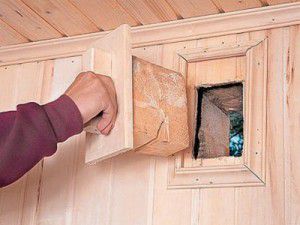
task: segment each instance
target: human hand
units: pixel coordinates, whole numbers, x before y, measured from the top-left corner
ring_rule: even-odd
[[[74,102],[77,106],[81,114],[83,119],[83,123],[87,122],[96,116],[101,113],[101,118],[98,123],[97,127],[101,134],[108,135],[111,130],[114,126],[116,120],[117,112],[117,100],[115,88],[112,79],[109,77],[91,72],[83,72],[78,75],[74,81],[66,91],[65,94],[69,96]]]

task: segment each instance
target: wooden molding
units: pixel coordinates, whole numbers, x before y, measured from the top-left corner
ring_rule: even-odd
[[[244,134],[245,138],[244,143],[243,155],[239,160],[235,160],[234,157],[222,157],[217,159],[215,165],[207,166],[198,165],[194,167],[185,166],[185,157],[191,157],[183,153],[179,153],[169,158],[168,185],[169,188],[191,188],[208,187],[259,186],[265,184],[265,180],[266,130],[266,118],[267,64],[267,39],[264,40],[252,41],[246,43],[227,46],[208,48],[185,49],[178,52],[178,55],[185,59],[186,63],[199,62],[207,60],[213,60],[241,56],[246,57],[246,74],[244,80],[238,80],[243,82],[244,88]],[[226,160],[229,158],[234,160]],[[199,84],[195,83],[196,87]]]
[[[133,47],[137,47],[192,40],[229,34],[253,31],[300,24],[300,1],[295,3],[283,4],[279,5],[246,10],[215,15],[186,19],[163,23],[156,24],[137,27],[132,28]],[[97,33],[57,39],[36,42],[3,47],[0,48],[0,66],[5,65],[27,62],[81,55],[93,41],[103,37],[111,31]]]
[[[236,44],[225,46],[220,47],[220,46],[208,48],[201,48],[185,49],[177,52],[177,54],[188,62],[188,63],[205,61],[207,60],[211,60],[225,58],[241,56],[245,56],[248,50],[261,43],[263,41],[259,40],[254,40],[244,44]]]

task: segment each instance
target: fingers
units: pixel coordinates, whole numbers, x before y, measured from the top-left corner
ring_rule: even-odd
[[[116,118],[117,112],[116,108],[111,104],[104,110],[103,111],[101,118],[97,126],[97,127],[101,134],[106,135],[108,135],[114,126]]]
[[[110,96],[113,104],[116,109],[117,109],[117,97],[115,87],[113,81],[110,77],[102,75],[100,75],[101,77],[101,79],[106,85]]]
[[[87,71],[88,72],[83,72],[78,75],[75,80],[67,90],[65,93],[70,96],[77,106],[82,116],[84,124],[89,121],[96,116],[101,112],[103,113],[97,125],[98,130],[104,135],[108,135],[114,127],[116,119],[118,106],[116,93],[113,81],[110,77],[102,75]]]
[[[112,118],[111,115],[105,114],[103,114],[102,117],[99,122],[97,127],[101,134],[106,135],[108,135],[114,126],[115,120],[115,118]]]
[[[101,134],[106,135],[108,135],[111,131],[114,125],[113,123],[110,123],[108,126],[101,131]]]
[[[98,130],[104,135],[108,135],[113,128],[114,126],[117,114],[117,98],[115,89],[114,84],[111,78],[103,75],[97,75],[100,77],[101,81],[105,83],[105,86],[107,90],[109,97],[109,103],[107,108],[103,110],[103,112],[102,119],[99,121],[98,126]]]

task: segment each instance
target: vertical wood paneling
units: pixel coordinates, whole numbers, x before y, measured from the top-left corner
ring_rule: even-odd
[[[235,216],[235,188],[219,188],[215,189],[200,189],[200,225],[226,224],[234,224]],[[222,59],[216,60],[212,60],[200,62],[196,64],[196,79],[195,81],[197,85],[207,83],[214,83],[217,79],[217,81],[228,82],[232,81],[236,79],[238,75],[237,58],[232,58]],[[201,40],[197,42],[198,47],[206,47],[227,45],[231,43],[237,43],[237,35],[229,35],[216,38],[212,38]],[[203,166],[204,166],[211,161],[210,159],[204,160],[196,160],[201,162]],[[196,162],[193,164],[197,164]]]
[[[41,176],[43,167],[43,159],[26,175],[26,183],[24,197],[23,206],[23,210],[21,224],[24,225],[32,225],[36,224],[36,213],[38,205]],[[31,70],[25,72],[24,70],[25,76],[34,76],[33,80],[36,86],[37,85],[36,91],[36,95],[40,97],[35,101],[41,104],[46,103],[42,100],[47,96],[46,88],[44,86],[45,80],[49,79],[52,75],[52,69],[49,69],[53,66],[51,61],[46,61],[44,62],[38,62],[37,67],[35,71]],[[26,85],[32,85],[33,81],[31,79]],[[23,99],[23,102],[31,101],[27,99]],[[35,94],[35,91],[31,92]]]
[[[24,196],[24,189],[26,180],[26,176],[21,179],[7,187],[1,189],[0,194],[0,224],[3,225],[9,224],[14,225],[20,225],[22,213],[22,208]],[[15,109],[17,101],[16,82],[20,73],[20,65],[14,65],[7,67],[1,67],[0,69],[1,77],[0,75],[1,92],[0,90],[1,99],[6,99],[1,101],[0,102],[0,107],[1,111],[6,111]]]
[[[83,147],[83,137],[81,134],[70,139],[63,143],[58,145],[58,151],[51,157],[44,159],[43,170],[40,191],[37,220],[37,224],[71,224],[72,220],[74,183],[75,179],[76,165],[79,149]],[[72,82],[76,76],[81,70],[81,57],[71,57],[73,58],[60,59],[54,60],[54,71],[51,86],[51,95],[48,101],[54,100],[60,96]]]
[[[284,224],[284,195],[285,197],[284,188],[285,183],[284,180],[284,161],[285,157],[284,152],[284,127],[283,114],[284,110],[283,106],[284,100],[283,91],[284,77],[287,61],[287,46],[283,28],[271,30],[268,34],[269,40],[268,52],[268,63],[269,61],[268,69],[267,104],[267,150],[266,187],[264,195],[266,211],[265,214],[265,224],[276,224],[280,225]]]
[[[162,45],[157,45],[153,46],[150,46],[138,48],[133,49],[133,50],[132,54],[151,63],[158,64],[156,65],[161,65],[162,61]]]
[[[177,190],[175,191],[171,190],[167,190],[167,180],[168,160],[165,158],[159,157],[161,158],[157,158],[156,164],[155,179],[154,196],[153,225],[162,225],[160,224],[176,225],[189,224],[191,220],[191,207],[192,203],[191,196],[191,190]]]
[[[113,159],[111,194],[111,201],[109,211],[111,225],[127,224],[136,225],[144,224],[147,225],[148,217],[147,213],[152,213],[152,204],[148,204],[148,201],[153,201],[152,195],[153,187],[150,183],[151,170],[155,169],[151,165],[151,156],[135,154],[134,152],[130,152],[117,157]]]
[[[200,223],[198,224],[205,225],[228,224],[233,225],[235,220],[235,201],[234,188],[219,188],[217,189],[202,189],[200,195],[201,206],[200,207]]]
[[[163,224],[174,225],[178,225],[190,223],[191,219],[192,197],[192,190],[181,190],[173,191],[167,190],[168,158],[157,158],[156,165],[155,177],[154,202],[153,221],[153,225],[159,225]],[[185,48],[191,48],[196,46],[196,41],[192,41],[190,42],[184,42],[169,44],[163,46],[161,66],[170,69],[177,71],[181,71],[180,68],[180,61],[176,51]]]
[[[235,188],[235,208],[236,212],[235,221],[235,225],[243,224],[248,225],[264,225],[265,211],[265,200],[263,197],[265,193],[265,188],[255,187],[249,188]],[[250,39],[250,38],[257,39],[261,40],[265,38],[265,32],[259,32],[254,36],[250,37],[250,33],[245,33],[237,36],[237,40],[241,43]]]
[[[144,156],[130,153],[90,166],[84,164],[84,135],[77,136],[60,145],[56,154],[50,158],[46,158],[44,165],[39,164],[29,174],[10,186],[0,190],[0,224],[19,225],[74,224],[117,225],[121,224],[174,225],[190,224],[195,225],[216,225],[220,224],[237,225],[298,225],[300,221],[300,200],[299,187],[300,171],[299,156],[300,110],[299,106],[300,46],[300,30],[297,26],[290,28],[282,28],[264,31],[218,37],[189,42],[185,42],[134,49],[134,55],[173,70],[179,70],[179,60],[175,52],[185,47],[190,48],[198,46],[219,45],[251,39],[260,39],[268,35],[269,48],[267,112],[267,149],[268,153],[266,186],[261,187],[204,189],[186,190],[167,190],[168,162],[166,158]],[[41,94],[43,103],[53,100],[63,93],[74,77],[81,69],[80,57],[56,60],[54,75],[52,79],[52,62],[31,63],[0,68],[0,97],[5,95],[5,101],[0,100],[0,111],[13,109],[17,103],[33,100],[39,101]],[[204,74],[201,79],[210,79],[214,75],[219,76],[226,75],[223,79],[240,78],[244,75],[241,65],[244,61],[228,59],[218,63],[219,69],[209,70],[210,64],[192,65],[189,69],[193,75]],[[189,165],[197,165],[198,162],[191,160]],[[190,83],[196,78],[188,77]],[[230,70],[232,64],[237,70]]]
[[[1,89],[0,94],[1,98],[0,105],[0,111],[15,110],[16,104],[25,103],[31,101],[39,102],[43,91],[41,90],[43,77],[43,65],[39,63],[25,63],[27,64],[16,65],[0,68],[0,81]],[[40,166],[38,165],[31,170],[31,171],[16,182],[0,190],[0,225],[9,224],[13,225],[18,224],[18,225],[29,224],[24,220],[26,219],[35,213],[36,201],[36,192],[38,188],[38,177]],[[28,206],[29,202],[33,204],[32,206]]]
[[[72,221],[74,225],[90,224],[109,225],[111,200],[112,168],[112,161],[111,159],[97,163],[94,165],[89,165],[85,164],[85,150],[83,145],[80,150],[79,156],[77,162],[77,168],[75,180],[75,184],[73,208],[73,219]]]
[[[266,213],[265,206],[265,187],[249,187],[251,188],[245,187],[247,188],[236,188],[235,199],[236,199],[235,204],[236,215],[235,216],[235,225],[266,225],[265,220]]]
[[[268,72],[267,95],[267,151],[266,172],[267,176],[266,181],[266,186],[263,188],[258,187],[248,188],[237,188],[236,192],[237,210],[236,224],[262,225],[267,224],[284,224],[285,214],[285,200],[284,193],[285,187],[284,164],[285,157],[284,152],[284,134],[283,111],[284,113],[283,102],[284,98],[283,85],[284,74],[286,73],[287,53],[287,46],[284,29],[282,28],[269,31],[268,36],[269,43],[268,50]],[[263,31],[250,33],[251,39],[265,38],[267,34]]]
[[[286,167],[286,174],[288,182],[286,189],[287,189],[286,196],[286,224],[295,225],[300,224],[300,165],[299,161],[300,157],[300,153],[299,149],[300,143],[299,139],[300,127],[300,91],[299,87],[300,83],[300,27],[296,26],[291,28],[290,33],[290,44],[289,48],[290,52],[288,65],[288,70],[285,77],[286,90],[286,95],[285,104],[286,108],[285,115],[286,130],[287,134],[285,136],[286,159],[287,160]]]

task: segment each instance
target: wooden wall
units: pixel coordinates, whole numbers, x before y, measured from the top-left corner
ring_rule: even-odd
[[[168,160],[164,158],[128,153],[92,166],[84,165],[84,135],[78,135],[59,145],[59,149],[56,154],[40,163],[24,177],[10,186],[0,190],[0,225],[59,225],[63,224],[114,225],[220,225],[300,225],[300,140],[300,26],[294,26],[262,31],[184,42],[138,48],[134,50],[134,54],[139,57],[171,69],[179,70],[178,60],[175,56],[176,50],[198,46],[221,45],[243,39],[250,39],[268,37],[268,45],[267,134],[267,147],[271,153],[267,157],[267,181],[265,187],[222,188],[204,189],[167,190],[167,178]],[[46,102],[56,98],[64,91],[65,87],[81,69],[81,57],[53,60],[15,65],[0,68],[0,111],[13,109],[17,103],[31,101]],[[200,69],[195,66],[190,70],[195,73]]]

